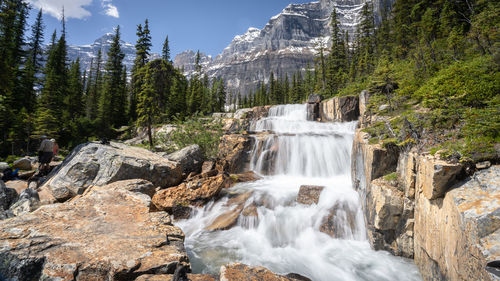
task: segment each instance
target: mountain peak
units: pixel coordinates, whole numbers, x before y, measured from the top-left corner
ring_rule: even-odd
[[[368,1],[373,1],[375,12],[385,0],[319,0],[319,1],[301,4],[291,4],[285,7],[282,12],[270,19],[263,29],[250,27],[244,34],[235,36],[231,43],[213,60],[206,60],[203,66],[203,71],[210,77],[223,77],[230,91],[240,91],[244,95],[255,88],[261,81],[265,81],[271,72],[281,75],[291,74],[306,67],[308,63],[312,62],[318,51],[318,45],[328,45],[330,40],[330,16],[335,6],[342,30],[347,31],[354,39],[356,28],[361,19],[361,7]],[[174,61],[176,66],[187,65],[194,59],[185,53]],[[190,75],[193,67],[184,67],[185,74]]]

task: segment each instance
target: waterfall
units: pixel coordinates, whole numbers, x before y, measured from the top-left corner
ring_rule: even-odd
[[[356,123],[323,123],[307,121],[306,105],[280,105],[271,108],[268,116],[251,124],[251,131],[255,132],[255,143],[251,156],[251,170],[263,176],[263,180],[239,184],[230,189],[226,197],[196,210],[191,218],[177,223],[187,235],[185,243],[194,273],[216,273],[221,265],[234,262],[263,266],[279,274],[297,273],[316,280],[421,280],[416,266],[410,261],[392,256],[386,252],[376,252],[371,249],[366,236],[366,230],[358,193],[352,187],[350,176],[350,162],[352,145]],[[208,231],[204,229],[223,214],[243,210],[234,227],[221,231]],[[317,204],[306,205],[298,203],[296,199],[302,185],[324,186]],[[239,205],[230,203],[238,194],[243,200]],[[327,221],[334,234],[322,230]]]

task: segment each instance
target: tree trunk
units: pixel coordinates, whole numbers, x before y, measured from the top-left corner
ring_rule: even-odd
[[[151,124],[151,120],[152,119],[148,118],[148,126],[147,124],[148,135],[150,146],[150,148],[153,148],[153,140],[152,133]]]

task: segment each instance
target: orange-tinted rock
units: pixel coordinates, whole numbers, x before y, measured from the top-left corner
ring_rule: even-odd
[[[248,136],[244,136],[237,134],[232,135],[226,135],[221,137],[221,141],[219,145],[219,149],[217,165],[217,169],[220,171],[224,171],[230,173],[238,173],[242,171],[248,163],[249,157],[249,152],[251,151],[253,143],[253,138]]]
[[[318,204],[321,193],[325,187],[321,186],[311,186],[303,185],[302,187],[301,185],[297,198],[297,202],[307,205]]]
[[[174,275],[168,274],[162,274],[160,275],[143,275],[138,277],[135,281],[172,281]],[[191,281],[215,281],[217,280],[214,276],[206,274],[187,274],[188,280]]]
[[[204,161],[202,165],[201,172],[202,174],[205,173],[209,172],[215,169],[215,161]]]
[[[216,197],[220,192],[224,188],[230,184],[230,178],[225,174],[221,174],[214,177],[190,181],[186,183],[182,183],[181,185],[163,190],[156,193],[153,198],[153,203],[158,210],[163,210],[171,213],[176,206],[187,206],[192,205],[197,206],[202,205]]]
[[[239,217],[243,210],[245,203],[248,199],[251,196],[252,192],[248,192],[239,195],[233,198],[229,199],[226,205],[233,208],[217,217],[212,223],[204,229],[210,231],[222,230],[226,230],[231,228],[236,225]]]
[[[253,171],[249,171],[244,173],[238,174],[233,174],[231,175],[231,179],[236,183],[247,182],[256,181],[262,179],[262,177],[258,175],[254,172]]]
[[[237,221],[242,210],[241,208],[236,208],[234,209],[226,212],[216,218],[213,223],[204,229],[208,231],[225,230],[229,229],[236,225]]]
[[[184,235],[182,230],[172,224],[168,214],[164,212],[150,213],[150,196],[118,188],[104,188],[89,191],[86,195],[81,195],[66,203],[43,206],[33,213],[0,222],[0,256],[3,260],[0,264],[0,275],[9,280],[58,280],[83,280],[133,280],[138,276],[155,272],[173,273],[178,263],[189,265],[188,258],[183,245]],[[168,235],[170,243],[166,243],[166,235]]]
[[[16,190],[17,194],[19,194],[28,187],[28,182],[20,180],[15,180],[13,181],[9,181],[5,183],[6,187],[9,188]]]
[[[284,281],[311,280],[297,274],[290,274],[289,277],[281,275],[276,274],[267,269],[263,267],[253,267],[249,266],[240,263],[236,263],[220,267],[220,280],[229,281]]]

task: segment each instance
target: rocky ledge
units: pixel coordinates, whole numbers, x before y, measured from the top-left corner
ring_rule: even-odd
[[[331,98],[327,100],[323,100],[323,97],[319,95],[310,95],[308,99],[307,109],[308,113],[308,120],[312,121],[329,122],[347,122],[356,121],[360,113],[359,100],[358,96],[338,97]]]
[[[180,162],[171,161],[159,155],[144,149],[133,147],[118,143],[112,143],[109,145],[104,145],[96,143],[88,143],[79,146],[66,158],[60,167],[52,172],[49,180],[40,188],[49,192],[54,198],[51,203],[55,201],[63,202],[76,196],[83,193],[88,187],[104,185],[122,180],[133,179],[144,179],[152,182],[155,186],[159,186],[164,188],[177,185],[183,180],[183,167]]]
[[[425,280],[499,280],[500,240],[500,166],[478,165],[484,170],[468,170],[462,163],[451,163],[440,158],[417,150],[401,150],[393,145],[386,146],[370,143],[368,134],[358,129],[355,136],[352,154],[352,173],[353,185],[360,194],[370,242],[375,250],[386,250],[396,255],[413,258]],[[361,97],[361,112],[363,112],[367,98],[365,92]],[[360,128],[367,127],[367,117],[362,114]]]
[[[90,189],[85,195],[81,195],[66,203],[43,206],[33,213],[0,222],[0,280],[133,280],[140,275],[147,274],[173,273],[179,263],[189,267],[189,261],[183,245],[184,235],[180,229],[172,225],[169,215],[163,212],[150,213],[151,199],[148,195],[153,185],[144,181],[132,180]]]

